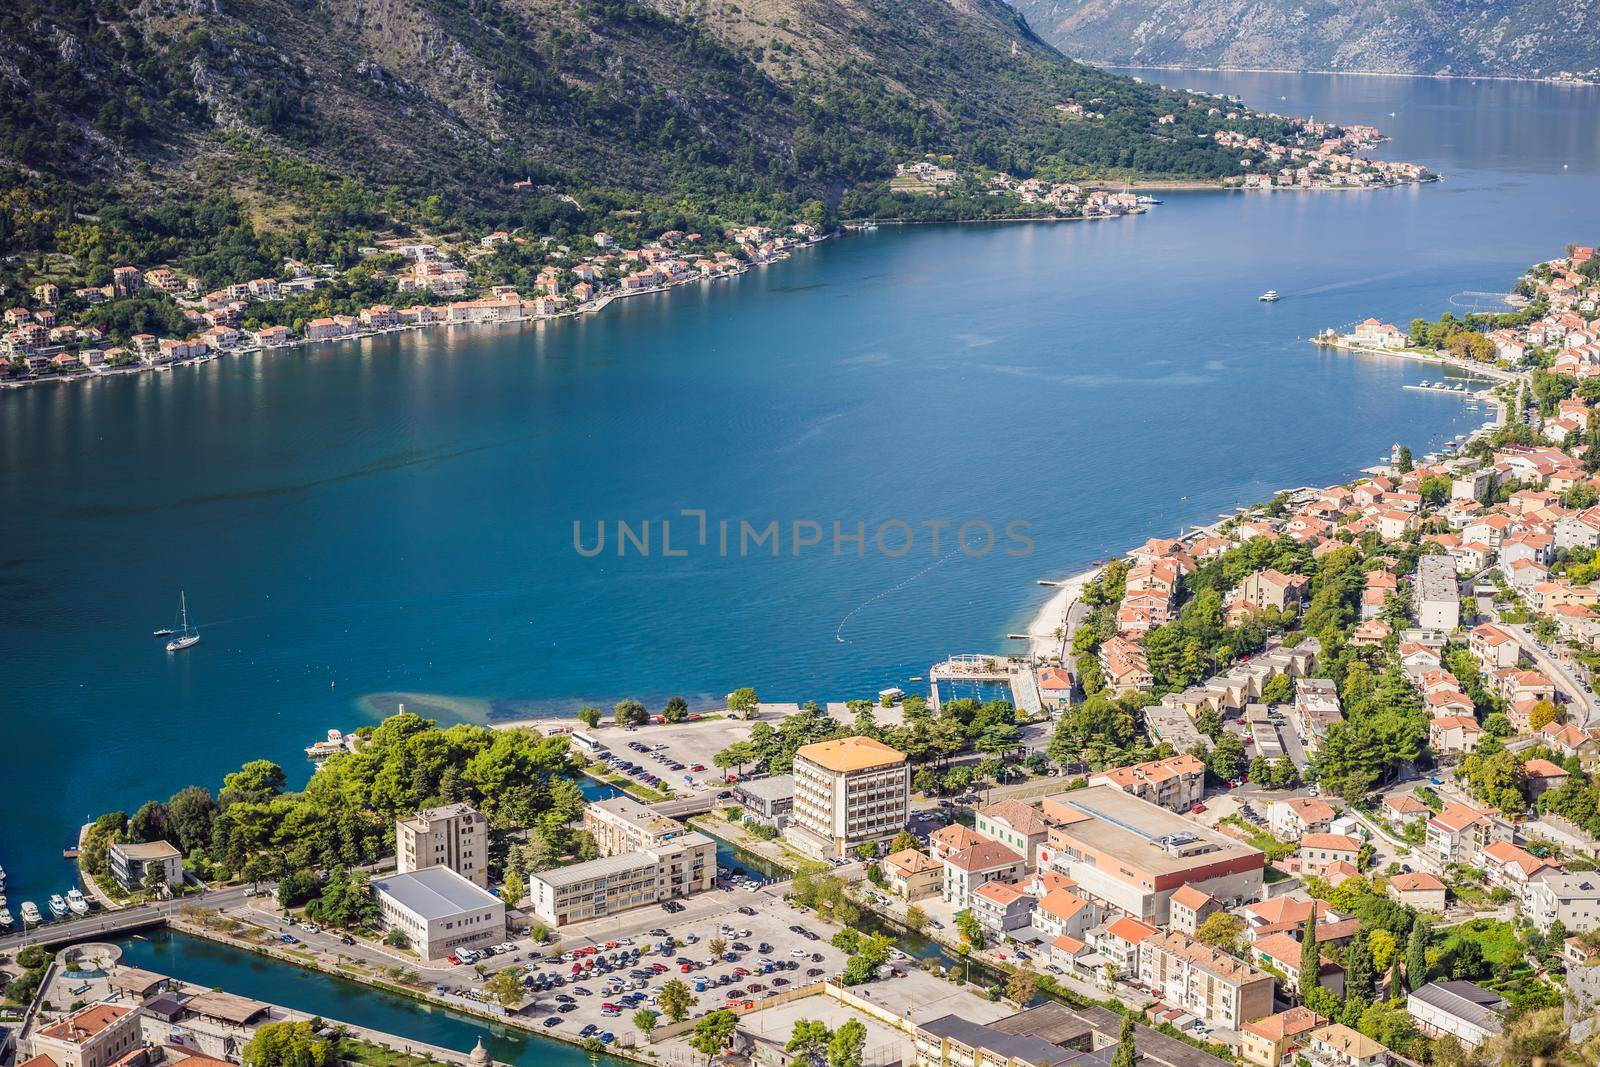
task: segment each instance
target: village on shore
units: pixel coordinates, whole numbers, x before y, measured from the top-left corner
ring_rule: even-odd
[[[1351,484],[1295,489],[1180,538],[1152,540],[1074,583],[1025,654],[968,654],[932,665],[927,695],[891,690],[826,706],[762,703],[750,688],[699,711],[676,699],[655,715],[633,699],[571,719],[448,731],[408,713],[310,747],[314,788],[289,793],[281,767],[253,760],[215,792],[202,786],[86,825],[80,861],[94,911],[0,938],[20,1000],[17,1041],[25,1067],[209,1067],[210,1060],[276,1067],[274,1047],[388,1066],[403,1043],[115,963],[115,944],[42,951],[102,932],[158,923],[582,1045],[645,1061],[941,1067],[1222,1067],[1449,1067],[1589,1055],[1600,1002],[1600,445],[1600,286],[1593,248],[1574,246],[1518,283],[1527,307],[1492,321],[1364,325],[1345,347],[1426,357],[1495,374],[1496,419],[1466,439],[1419,458],[1403,447]],[[407,1050],[481,1067],[487,1051]],[[585,801],[567,779],[577,772],[612,793]],[[718,860],[719,840],[759,867],[734,871]],[[408,772],[421,759],[439,772],[424,782]],[[360,795],[362,810],[324,805]]]
[[[754,265],[773,262],[820,238],[814,226],[797,222],[784,234],[762,226],[739,227],[720,236],[733,247],[704,251],[702,234],[669,231],[637,248],[619,249],[608,232],[594,234],[584,255],[563,244],[550,248],[552,262],[538,272],[531,296],[510,285],[495,285],[480,293],[471,271],[433,244],[397,240],[362,250],[363,257],[395,256],[401,264],[386,275],[402,304],[372,304],[354,313],[311,318],[299,330],[283,324],[250,325],[260,308],[314,293],[341,273],[335,265],[284,261],[282,276],[253,279],[201,294],[198,280],[168,267],[118,266],[106,286],[80,288],[65,294],[53,283],[36,286],[30,306],[13,306],[4,312],[5,333],[0,334],[0,385],[91,377],[128,370],[155,370],[240,353],[276,350],[303,343],[331,342],[425,327],[534,322],[602,310],[612,299],[661,291],[680,284],[735,276]],[[191,332],[181,337],[134,333],[125,344],[108,344],[103,329],[71,321],[70,309],[83,309],[145,292],[163,294],[176,302]],[[480,239],[478,251],[531,238],[499,230]],[[432,305],[416,302],[420,296],[443,301]]]

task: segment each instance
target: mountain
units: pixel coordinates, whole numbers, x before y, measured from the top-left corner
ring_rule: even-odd
[[[1193,0],[1018,0],[1017,8],[1041,35],[1070,55],[1103,64],[1321,71],[1345,71],[1533,77],[1594,73],[1600,65],[1600,0]]]
[[[1239,156],[1209,136],[1222,122],[1186,113],[1180,126],[1156,127],[1184,98],[1067,60],[1001,0],[593,0],[10,0],[0,14],[0,253],[45,252],[69,267],[181,259],[207,279],[273,269],[283,253],[346,262],[373,233],[467,233],[522,226],[558,237],[630,212],[693,224],[709,216],[752,219],[798,210],[811,201],[827,212],[846,191],[889,181],[896,162],[935,151],[965,165],[1119,181],[1131,175],[1214,178],[1237,172]],[[1094,123],[1063,122],[1056,104],[1092,98],[1104,118]],[[1247,116],[1229,125],[1253,134],[1278,132],[1270,120]]]

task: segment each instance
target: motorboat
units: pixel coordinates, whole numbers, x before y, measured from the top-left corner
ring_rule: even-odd
[[[71,913],[64,897],[59,894],[52,894],[48,902],[50,909],[55,916],[62,919]]]
[[[0,927],[9,927],[13,925],[15,921],[11,912],[4,906],[0,904]]]
[[[21,906],[21,915],[24,925],[37,924],[43,921],[42,916],[37,906],[31,901],[24,901]]]
[[[66,904],[72,913],[79,916],[86,915],[90,909],[89,900],[79,888],[73,886],[66,895]]]
[[[1259,296],[1258,300],[1262,302],[1278,302],[1281,298],[1276,290],[1269,290]]]

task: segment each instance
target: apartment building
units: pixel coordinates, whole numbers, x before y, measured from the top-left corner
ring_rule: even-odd
[[[1551,872],[1536,879],[1528,885],[1526,913],[1530,921],[1542,931],[1548,932],[1557,920],[1572,934],[1588,933],[1600,928],[1600,876],[1592,872]]]
[[[163,840],[144,843],[111,842],[108,849],[108,861],[113,876],[128,891],[139,891],[151,869],[159,871],[162,883],[170,889],[181,885],[184,879],[181,852],[169,842]]]
[[[1073,1008],[1052,1001],[991,1022],[979,1023],[957,1015],[946,1015],[912,1025],[914,1059],[909,1067],[1098,1067],[1109,1062],[1119,1041],[1123,1016],[1099,1006]],[[1227,1063],[1185,1042],[1138,1024],[1134,1036],[1141,1067],[1226,1067]]]
[[[698,831],[687,831],[648,848],[611,855],[565,867],[530,873],[528,881],[532,912],[544,922],[557,927],[609,915],[712,888],[717,870],[714,841]]]
[[[1077,882],[1076,893],[1092,901],[1160,928],[1168,925],[1170,897],[1186,884],[1227,904],[1259,899],[1264,883],[1265,858],[1261,852],[1166,809],[1103,784],[1044,798],[1042,814],[1053,823],[1039,852],[1041,869],[1059,870]]]
[[[973,829],[979,836],[998,842],[1022,856],[1025,865],[1033,866],[1039,847],[1045,842],[1048,825],[1038,808],[1017,800],[1007,799],[978,810]]]
[[[1328,1020],[1303,1006],[1296,1006],[1285,1011],[1245,1024],[1241,1029],[1243,1060],[1253,1067],[1277,1067],[1301,1048],[1309,1033],[1323,1026]]]
[[[1138,952],[1138,981],[1170,1005],[1178,1006],[1214,1027],[1233,1029],[1272,1013],[1274,979],[1264,971],[1182,933],[1173,931],[1155,934],[1141,942]]]
[[[1414,583],[1415,613],[1419,627],[1450,633],[1460,625],[1460,604],[1458,579],[1454,560],[1446,555],[1429,555],[1419,558]]]
[[[1312,1032],[1302,1052],[1313,1067],[1384,1067],[1388,1062],[1389,1051],[1384,1045],[1342,1024],[1333,1023]]]
[[[1206,769],[1204,763],[1192,754],[1184,754],[1131,766],[1108,769],[1089,778],[1089,785],[1108,785],[1146,801],[1174,811],[1184,812],[1203,800]]]
[[[441,866],[453,871],[480,888],[488,886],[488,839],[486,819],[467,803],[456,803],[423,810],[411,816],[396,819],[397,871],[404,874]]]
[[[590,803],[585,807],[582,818],[583,827],[592,837],[600,856],[611,856],[651,848],[693,832],[683,824],[628,796],[621,795]]]
[[[1482,850],[1495,841],[1510,841],[1512,836],[1510,824],[1501,817],[1497,809],[1479,809],[1463,803],[1452,803],[1428,820],[1425,827],[1424,849],[1440,862],[1470,865],[1477,865]]]
[[[795,787],[794,805],[785,836],[804,851],[818,856],[844,856],[860,845],[888,840],[904,828],[907,820],[910,776],[906,755],[870,737],[855,736],[804,745],[795,754],[792,771]]]
[[[997,842],[983,839],[971,845],[947,854],[942,858],[943,874],[941,896],[958,909],[970,906],[973,894],[988,882],[1014,883],[1022,880],[1028,866],[1019,854]]]

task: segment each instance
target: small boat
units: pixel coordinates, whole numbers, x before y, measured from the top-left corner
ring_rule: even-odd
[[[6,875],[3,867],[0,867],[0,890],[5,889],[6,879]]]
[[[15,921],[11,912],[5,906],[0,906],[0,927],[9,927],[13,925]]]
[[[1276,290],[1269,290],[1259,296],[1258,300],[1264,302],[1278,302],[1281,298]]]
[[[50,909],[55,916],[60,917],[66,917],[69,913],[69,909],[64,898],[61,894],[52,894],[48,902]]]
[[[86,915],[90,909],[90,905],[88,899],[78,887],[72,887],[66,895],[66,905],[72,913],[79,916]]]
[[[167,642],[166,651],[173,653],[192,647],[200,641],[200,634],[191,628],[188,622],[186,608],[186,598],[184,593],[180,591],[180,612],[181,628],[177,636]]]
[[[21,914],[24,925],[35,924],[42,922],[42,916],[37,906],[31,901],[24,901],[21,906]]]
[[[171,637],[177,632],[170,628],[163,628],[152,631],[152,636],[157,637]]]

